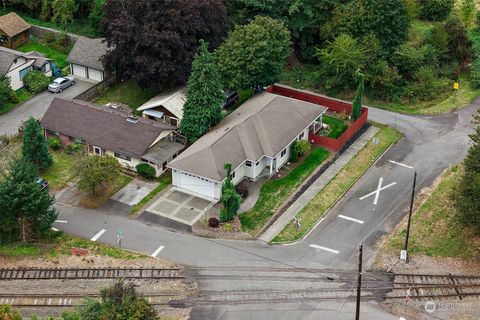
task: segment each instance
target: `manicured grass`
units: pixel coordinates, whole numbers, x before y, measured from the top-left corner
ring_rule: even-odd
[[[330,115],[325,115],[321,118],[323,119],[323,123],[328,124],[329,128],[326,133],[327,133],[326,136],[332,138],[336,139],[341,136],[344,131],[348,128],[348,124],[342,120]]]
[[[53,151],[49,150],[54,162],[52,166],[47,170],[41,174],[41,177],[47,180],[51,189],[58,190],[63,188],[70,181],[74,178],[74,173],[75,167],[78,157],[74,155],[68,155],[62,152]]]
[[[159,178],[158,180],[160,184],[146,196],[138,203],[132,207],[131,212],[133,215],[137,212],[151,200],[160,192],[163,190],[172,183],[172,178],[170,173],[167,173]]]
[[[86,196],[80,200],[80,205],[87,208],[97,208],[101,206],[112,196],[118,191],[128,184],[133,178],[129,176],[124,175],[120,174],[114,182],[109,185],[108,187],[98,191],[95,195],[91,194]]]
[[[446,113],[461,108],[470,103],[480,94],[480,89],[472,88],[469,73],[462,73],[458,81],[460,85],[459,90],[455,93],[453,89],[453,80],[452,82],[451,91],[446,93],[439,97],[428,101],[412,103],[398,102],[387,102],[370,98],[366,94],[364,102],[365,105],[387,110],[408,114],[435,114]],[[290,69],[285,69],[281,77],[280,83],[281,83],[297,88],[311,91],[322,94],[327,94],[321,89],[318,74],[318,67],[314,65],[304,65],[298,64]],[[353,100],[354,95],[354,91],[340,92],[334,96],[337,98],[344,99],[349,101]]]
[[[13,244],[0,246],[0,257],[11,258],[50,258],[65,255],[70,256],[72,248],[80,248],[87,249],[90,254],[106,256],[118,259],[135,259],[145,257],[142,255],[138,254],[95,242],[61,233],[42,243],[28,244]]]
[[[441,178],[441,181],[429,197],[413,215],[412,219],[409,243],[409,253],[413,253],[422,254],[435,257],[457,257],[470,260],[480,260],[480,235],[476,234],[473,228],[464,225],[458,220],[459,215],[453,199],[454,193],[461,180],[461,176],[463,172],[463,165],[457,165],[444,172]],[[406,218],[387,240],[384,244],[382,250],[386,250],[396,254],[403,248],[406,231]]]
[[[17,99],[18,97],[18,101],[19,102],[15,103],[8,102],[2,105],[0,105],[0,115],[9,112],[22,103],[28,100],[34,96],[31,92],[24,88],[23,88],[16,91]]]
[[[276,211],[305,179],[323,162],[329,157],[330,153],[324,149],[318,148],[314,148],[311,153],[304,158],[302,162],[287,175],[281,179],[273,180],[269,180],[265,182],[261,189],[258,201],[252,209],[240,215],[243,230],[252,234],[256,234],[260,229]]]
[[[159,93],[157,89],[143,89],[139,87],[137,83],[133,80],[129,80],[121,83],[116,84],[110,87],[97,98],[95,102],[97,104],[105,104],[111,102],[115,102],[125,104],[129,106],[132,110],[136,110],[140,106],[155,96]]]
[[[310,229],[336,202],[348,190],[353,186],[356,182],[381,155],[387,148],[401,138],[401,134],[392,128],[386,127],[382,127],[376,136],[379,140],[379,144],[375,144],[371,141],[334,177],[296,216],[301,219],[301,226],[297,233],[293,223],[290,223],[272,242],[285,242],[297,240],[307,233]]]
[[[97,37],[102,36],[101,32],[99,27],[94,27],[86,20],[76,18],[76,19],[67,26],[67,32],[85,36],[90,37]],[[27,12],[23,12],[17,9],[9,8],[8,7],[3,11],[3,5],[0,9],[0,16],[8,13],[14,11],[19,15],[26,21],[31,24],[35,25],[49,28],[64,32],[64,28],[61,24],[43,20],[33,17]]]
[[[49,58],[54,60],[54,61],[60,69],[64,68],[69,65],[66,61],[67,57],[67,54],[58,51],[41,43],[34,39],[27,43],[17,48],[16,50],[23,52],[37,51],[45,55]]]

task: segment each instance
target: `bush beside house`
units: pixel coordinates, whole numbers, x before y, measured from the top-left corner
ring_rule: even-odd
[[[23,81],[28,90],[35,94],[37,94],[41,92],[46,89],[50,82],[50,79],[44,74],[40,71],[34,70],[28,73],[23,79]]]
[[[136,166],[136,170],[139,175],[147,179],[152,179],[154,178],[156,174],[156,170],[153,167],[146,163],[141,163]]]

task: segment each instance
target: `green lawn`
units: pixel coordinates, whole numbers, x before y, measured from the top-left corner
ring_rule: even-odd
[[[461,180],[461,176],[463,172],[463,165],[458,165],[446,171],[442,176],[441,181],[429,197],[413,215],[412,219],[409,243],[409,253],[422,254],[435,257],[458,257],[464,259],[480,261],[480,235],[476,234],[473,228],[463,225],[458,218],[459,213],[456,208],[453,198],[454,193]],[[403,247],[406,231],[406,218],[387,240],[381,249],[397,255]]]
[[[287,242],[299,239],[310,230],[310,229],[342,196],[345,192],[351,188],[366,171],[383,153],[387,148],[401,138],[400,133],[393,129],[388,127],[383,127],[376,135],[379,139],[379,143],[375,144],[371,141],[334,177],[296,216],[301,219],[301,226],[298,232],[297,232],[293,223],[290,223],[272,242]]]
[[[90,254],[106,256],[118,259],[132,259],[143,258],[144,256],[139,254],[95,242],[89,240],[60,233],[58,236],[54,236],[50,239],[40,243],[28,244],[12,244],[0,246],[0,257],[7,258],[40,258],[45,259],[54,258],[63,255],[70,256],[72,247],[79,248],[88,249]]]
[[[52,48],[41,43],[34,39],[16,49],[19,51],[24,52],[36,51],[41,53],[45,55],[49,58],[54,60],[54,61],[60,69],[67,67],[68,63],[66,62],[67,54],[58,51]]]
[[[329,128],[326,133],[325,136],[335,139],[336,139],[341,136],[344,131],[348,128],[348,124],[344,121],[333,116],[327,115],[325,114],[322,118],[323,122],[329,126]]]
[[[0,105],[0,115],[8,112],[17,107],[17,106],[33,97],[33,95],[31,92],[24,88],[23,88],[16,91],[17,99],[18,97],[18,101],[19,102],[15,103],[8,102],[2,105]]]
[[[75,155],[68,155],[62,152],[58,151],[53,151],[49,150],[54,162],[52,166],[47,170],[41,174],[42,178],[46,179],[49,183],[50,187],[55,190],[59,190],[63,188],[70,181],[74,178],[74,168],[78,157]]]
[[[281,179],[273,180],[269,180],[265,182],[261,189],[258,201],[252,209],[240,215],[243,230],[253,235],[257,233],[260,229],[279,208],[295,190],[317,167],[329,157],[330,153],[324,149],[318,148],[314,148],[311,153],[304,158],[302,162],[287,175]]]
[[[114,182],[110,184],[107,188],[103,188],[102,190],[98,190],[95,195],[91,194],[86,195],[85,197],[80,200],[80,205],[86,208],[90,208],[92,209],[100,207],[118,191],[128,184],[134,178],[121,174],[120,174]]]
[[[172,183],[172,178],[170,173],[167,173],[160,177],[158,180],[160,184],[137,204],[132,207],[131,212],[133,215],[137,212],[144,206],[159,193]]]
[[[137,83],[133,80],[129,80],[121,83],[116,84],[108,88],[106,91],[99,95],[95,102],[97,104],[105,104],[111,102],[115,102],[125,104],[129,106],[133,110],[134,110],[158,94],[160,92],[156,89],[143,89],[139,87]]]

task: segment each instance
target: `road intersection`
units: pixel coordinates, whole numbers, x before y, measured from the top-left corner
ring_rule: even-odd
[[[447,168],[462,161],[466,154],[469,142],[468,135],[472,129],[470,122],[480,103],[479,99],[465,108],[449,114],[436,116],[407,116],[370,108],[370,120],[395,127],[404,134],[404,138],[388,150],[344,196],[330,211],[320,224],[301,241],[290,245],[269,245],[261,241],[242,241],[207,239],[157,226],[148,225],[117,214],[106,209],[93,211],[65,206],[58,204],[59,218],[69,223],[56,223],[55,227],[69,233],[91,239],[106,229],[96,240],[113,245],[117,244],[115,230],[124,230],[123,247],[174,261],[192,267],[250,267],[257,266],[311,268],[326,268],[338,270],[353,270],[356,266],[358,243],[364,243],[364,266],[370,268],[376,249],[377,241],[389,232],[403,218],[409,202],[414,171],[418,171],[417,192],[428,186]],[[350,301],[340,304],[332,302],[314,312],[304,310],[297,305],[273,306],[269,305],[243,306],[250,311],[242,316],[228,317],[228,310],[240,310],[238,306],[218,312],[218,306],[208,310],[219,316],[211,319],[244,319],[248,313],[248,319],[261,319],[274,314],[277,319],[307,318],[317,316],[329,308],[337,308],[346,312],[336,312],[332,318],[342,319],[341,314],[350,315]],[[371,304],[377,313],[376,319],[394,319]],[[222,284],[225,290],[233,289],[234,285],[227,281]],[[196,314],[205,315],[204,307]],[[287,288],[292,284],[285,282],[283,286]],[[282,314],[282,308],[290,311]]]

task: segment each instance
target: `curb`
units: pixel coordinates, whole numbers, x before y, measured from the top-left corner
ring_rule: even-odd
[[[308,229],[308,231],[299,239],[293,241],[279,242],[271,242],[267,244],[275,246],[285,246],[294,245],[300,243],[306,239],[316,228],[322,222],[326,219],[332,208],[336,206],[340,202],[347,192],[349,192],[366,173],[371,170],[372,167],[395,145],[396,145],[401,138],[392,144],[380,154],[376,160],[369,166],[367,170],[358,177],[347,190],[341,194],[337,200],[330,206],[316,223]],[[338,174],[338,173],[331,179],[333,180]],[[402,136],[403,138],[403,133]]]

